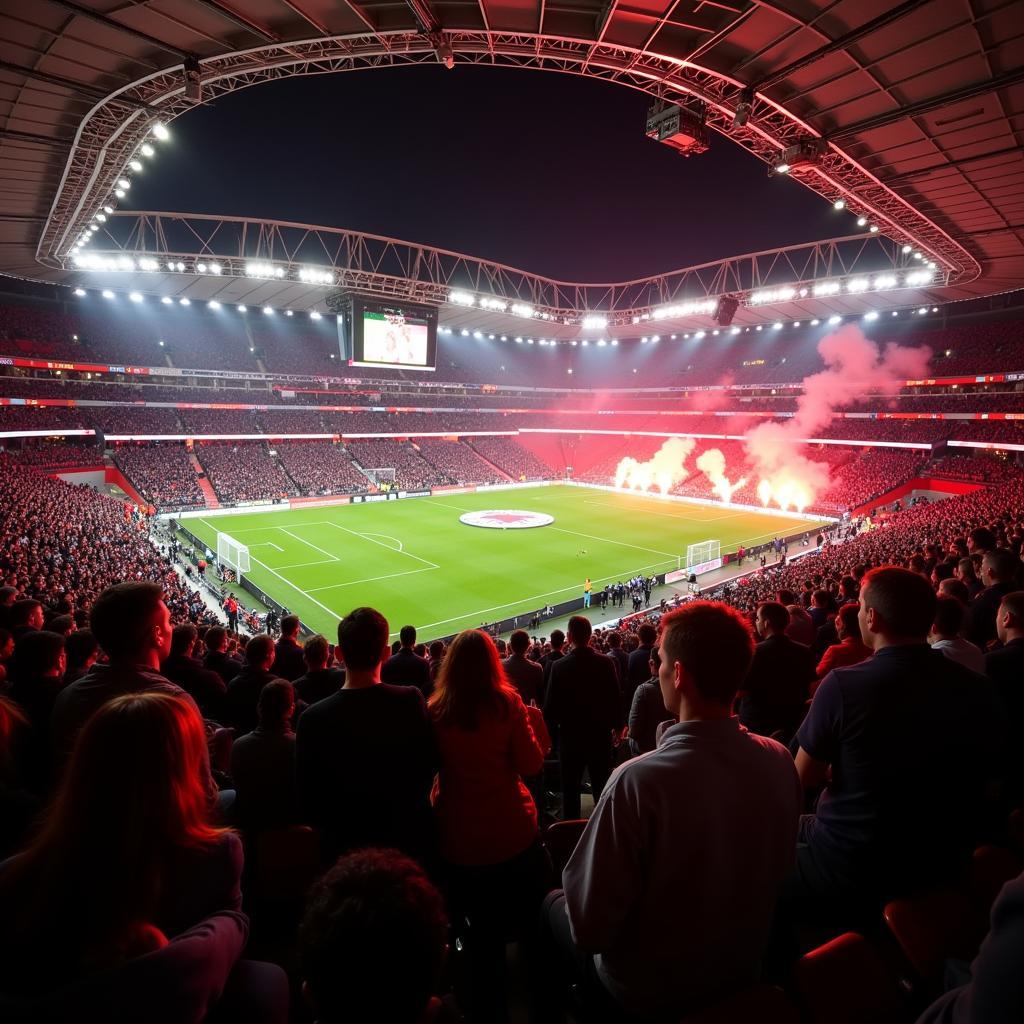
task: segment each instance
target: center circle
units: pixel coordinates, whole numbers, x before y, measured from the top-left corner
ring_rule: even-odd
[[[494,529],[523,529],[547,526],[554,522],[554,517],[548,514],[532,511],[508,509],[499,509],[464,513],[460,518],[460,522],[466,525]]]

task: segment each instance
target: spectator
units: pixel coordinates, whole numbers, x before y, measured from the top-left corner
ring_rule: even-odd
[[[657,628],[649,622],[645,622],[639,627],[638,634],[640,644],[638,648],[630,653],[628,657],[628,670],[626,678],[621,684],[623,706],[627,708],[631,707],[634,690],[649,678],[651,654],[657,641]]]
[[[226,687],[239,673],[243,667],[243,663],[228,653],[228,635],[226,630],[218,625],[209,629],[205,636],[205,643],[207,651],[203,663],[205,668],[218,674]]]
[[[984,585],[977,575],[973,559],[966,557],[959,560],[954,574],[967,588],[969,592],[969,599],[973,601],[984,589]]]
[[[981,575],[985,588],[975,599],[970,608],[968,639],[984,651],[996,637],[996,615],[1003,596],[1014,590],[1021,565],[1020,560],[1013,552],[1003,549],[986,549],[982,558]],[[977,530],[972,533],[972,540]]]
[[[192,655],[198,639],[198,629],[189,622],[173,627],[170,654],[161,663],[161,672],[168,679],[175,683],[192,696],[204,717],[217,721],[223,717],[226,692],[226,686],[218,674],[204,667],[203,663]]]
[[[27,850],[0,866],[0,896],[6,911],[0,923],[0,989],[5,995],[41,998],[120,965],[133,946],[142,922],[172,938],[183,934],[213,914],[239,911],[242,847],[235,834],[212,824],[202,779],[207,751],[202,721],[192,704],[163,691],[121,695],[98,708],[85,724],[55,803]],[[69,1005],[68,1017],[105,1017],[102,1006]],[[194,979],[177,977],[173,982],[179,988]]]
[[[295,790],[295,735],[290,725],[295,708],[295,693],[291,684],[282,679],[274,679],[267,683],[260,692],[258,703],[259,724],[252,732],[234,741],[231,752],[231,774],[236,790],[235,814],[242,828],[249,834],[293,823],[297,817],[297,804]]]
[[[755,619],[757,634],[762,638],[755,649],[750,670],[739,691],[739,721],[749,730],[760,735],[768,735],[787,742],[802,720],[811,682],[814,678],[814,662],[808,647],[790,638],[787,632],[792,614],[778,602],[764,602],[758,607]]]
[[[927,579],[895,566],[869,571],[862,584],[860,618],[862,636],[875,653],[867,662],[834,670],[822,682],[798,734],[797,771],[806,790],[826,784],[814,813],[801,818],[796,872],[787,884],[785,918],[793,920],[821,917],[838,924],[858,918],[880,902],[913,886],[953,876],[972,847],[984,788],[993,774],[1003,735],[993,693],[970,670],[926,646],[926,636],[934,620],[935,596]]]
[[[786,628],[786,636],[809,649],[816,639],[816,628],[807,610],[797,603],[791,603],[786,606],[789,613],[789,622]]]
[[[99,653],[99,646],[92,632],[86,629],[80,629],[70,634],[65,641],[66,669],[64,677],[65,685],[74,682],[89,671],[96,661]]]
[[[321,1024],[346,1024],[357,1021],[373,1021],[382,1024],[414,1024],[443,1021],[441,1001],[437,997],[447,956],[448,922],[442,897],[419,865],[392,850],[366,849],[344,856],[312,887],[298,938],[298,958],[306,995],[316,1019]]]
[[[629,663],[629,656],[622,648],[622,634],[615,629],[607,634],[608,654],[616,665],[617,676],[621,692],[625,695],[628,689]]]
[[[10,613],[11,632],[14,639],[16,649],[19,640],[26,634],[43,628],[45,621],[45,616],[43,606],[39,601],[29,598],[23,598],[15,601],[11,606]]]
[[[429,666],[426,660],[415,653],[416,637],[416,628],[411,625],[405,625],[400,632],[400,648],[385,663],[381,670],[381,681],[394,685],[416,686],[425,697],[429,696],[431,685]]]
[[[524,630],[516,630],[510,635],[509,643],[511,654],[501,663],[508,680],[517,690],[524,703],[536,702],[542,705],[544,696],[544,672],[539,664],[528,659],[526,655],[531,645],[530,635]]]
[[[0,626],[0,693],[3,692],[8,682],[8,669],[13,655],[14,647],[14,640],[9,630]]]
[[[651,677],[635,691],[629,716],[628,743],[630,752],[634,756],[650,752],[656,748],[656,734],[659,725],[663,722],[672,720],[665,706],[658,677],[660,668],[660,654],[657,646],[652,652],[650,663]]]
[[[431,643],[429,650],[428,664],[430,676],[430,689],[432,693],[436,683],[436,679],[443,661],[445,653],[445,646],[443,641],[438,640]]]
[[[26,715],[29,733],[24,744],[22,770],[27,784],[34,792],[44,795],[48,793],[52,782],[52,749],[51,720],[54,703],[64,684],[66,661],[63,636],[43,629],[22,636],[19,646],[18,670],[10,689],[11,696]]]
[[[578,976],[596,977],[598,996],[617,1013],[676,1019],[688,1009],[749,985],[756,979],[780,883],[792,866],[796,827],[802,799],[792,760],[783,746],[746,732],[731,714],[736,694],[750,667],[754,647],[748,624],[738,613],[721,604],[697,600],[662,618],[659,678],[665,706],[679,721],[665,732],[657,750],[621,765],[614,773],[563,873],[564,893],[551,894],[546,905],[553,936]]]
[[[276,644],[275,655],[271,670],[274,675],[292,682],[304,674],[306,667],[303,648],[298,641],[300,622],[298,615],[285,615],[281,621],[281,635]]]
[[[957,598],[939,595],[936,600],[936,608],[934,620],[928,639],[933,649],[939,650],[946,656],[979,674],[985,674],[985,656],[979,648],[962,637],[967,615],[967,609]]]
[[[245,648],[245,664],[240,673],[233,678],[227,687],[225,703],[225,716],[229,725],[235,728],[237,736],[251,731],[259,724],[257,708],[260,695],[265,685],[277,677],[270,669],[275,662],[275,648],[273,639],[265,633],[250,638]]]
[[[1008,729],[1012,737],[1019,737],[1024,726],[1024,591],[1016,591],[1004,596],[997,615],[997,634],[1002,646],[989,651],[985,656],[985,672],[995,686],[1006,714]],[[1008,794],[1018,803],[1024,795],[1024,755],[1019,740],[1006,745],[1009,759],[1008,774]]]
[[[308,706],[333,694],[344,685],[345,671],[336,667],[328,667],[330,656],[329,644],[325,637],[320,634],[307,638],[303,647],[303,655],[305,666],[305,672],[295,680],[295,693]]]
[[[429,798],[438,763],[436,744],[421,693],[417,689],[381,683],[380,674],[388,642],[388,622],[376,609],[356,608],[338,624],[338,643],[347,670],[344,688],[307,709],[299,720],[296,749],[298,790],[308,821],[321,828],[328,858],[362,846],[392,846],[429,863],[434,851],[433,820]]]
[[[565,635],[561,629],[552,629],[550,640],[551,650],[542,657],[541,664],[544,673],[543,688],[545,695],[550,684],[550,678],[553,665],[565,656],[564,647]]]
[[[834,669],[859,663],[871,657],[873,652],[863,641],[860,630],[859,615],[860,606],[855,601],[842,605],[834,619],[838,642],[826,649],[817,666],[816,677],[819,681]]]
[[[470,921],[471,990],[468,1001],[473,1020],[495,1020],[504,1015],[504,952],[507,939],[532,937],[550,868],[537,829],[537,809],[523,778],[540,772],[545,755],[533,731],[523,699],[506,678],[493,641],[481,630],[467,630],[454,639],[449,649],[428,708],[438,740],[440,768],[434,794],[440,853],[455,922]]]
[[[544,715],[553,739],[557,737],[563,797],[563,818],[579,819],[581,811],[580,791],[584,769],[589,774],[594,800],[598,798],[611,771],[613,752],[625,723],[614,665],[611,660],[588,645],[593,631],[590,621],[582,616],[573,616],[567,625],[572,648],[566,657],[554,663],[545,698]]]

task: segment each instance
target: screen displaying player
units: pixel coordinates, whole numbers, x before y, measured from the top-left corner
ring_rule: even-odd
[[[363,361],[369,363],[388,364],[396,366],[426,367],[429,361],[429,328],[427,323],[405,315],[394,313],[363,311]]]

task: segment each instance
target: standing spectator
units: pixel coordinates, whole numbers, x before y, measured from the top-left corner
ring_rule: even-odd
[[[290,725],[295,708],[295,693],[291,684],[281,679],[275,679],[265,685],[260,693],[258,703],[259,724],[252,732],[234,741],[231,752],[231,774],[236,790],[235,814],[241,826],[248,834],[293,823],[298,815],[295,788],[295,735]]]
[[[540,772],[545,755],[532,730],[524,701],[506,678],[492,640],[481,630],[466,630],[451,643],[428,709],[437,734],[441,763],[434,795],[439,847],[456,922],[470,920],[471,987],[470,1006],[474,1021],[498,1019],[504,1002],[504,951],[507,938],[530,936],[545,889],[549,867],[538,836],[536,806],[522,778]]]
[[[307,638],[303,647],[303,655],[306,668],[305,673],[295,680],[295,694],[309,706],[333,694],[344,685],[345,675],[344,671],[336,667],[328,667],[330,656],[329,644],[325,637],[320,634]]]
[[[205,642],[207,650],[204,660],[204,667],[218,674],[226,687],[230,682],[242,669],[242,662],[228,654],[228,638],[227,631],[222,627],[216,626],[210,628],[205,635]]]
[[[983,591],[984,585],[977,575],[973,559],[966,557],[959,560],[954,574],[967,588],[969,592],[969,597],[972,601]]]
[[[421,693],[415,688],[381,683],[381,666],[387,652],[388,622],[375,608],[356,608],[338,624],[338,641],[347,671],[344,688],[307,709],[298,722],[296,753],[297,783],[308,821],[322,829],[325,849],[329,858],[361,846],[391,846],[429,862],[433,855],[433,820],[429,796],[438,765],[437,748]]]
[[[205,718],[220,721],[223,714],[226,687],[219,674],[204,667],[203,662],[192,656],[198,639],[198,629],[189,622],[173,627],[170,654],[161,663],[161,673],[191,695]]]
[[[563,873],[564,892],[550,895],[545,908],[554,938],[579,980],[588,979],[613,1020],[622,1012],[676,1020],[690,1008],[749,985],[756,979],[780,883],[791,868],[802,795],[789,752],[775,741],[748,733],[731,714],[737,691],[749,668],[754,647],[748,624],[737,612],[721,604],[697,600],[662,618],[659,678],[665,706],[679,722],[666,731],[657,750],[622,764],[614,773]]]
[[[430,670],[426,660],[415,654],[416,630],[413,625],[404,625],[400,632],[400,647],[386,662],[381,671],[381,681],[394,685],[416,686],[424,696],[428,696],[431,688]]]
[[[757,633],[761,638],[755,649],[750,670],[740,689],[739,713],[740,721],[750,732],[775,737],[786,743],[802,720],[811,682],[814,678],[814,664],[810,649],[787,636],[791,613],[778,602],[763,602],[758,607],[755,619]]]
[[[228,627],[231,632],[237,632],[238,623],[239,605],[237,600],[234,595],[229,593],[225,599],[223,606],[228,622]]]
[[[273,640],[267,634],[259,634],[248,641],[245,650],[245,664],[240,673],[233,678],[227,688],[225,707],[226,724],[235,728],[237,736],[254,730],[258,723],[257,707],[260,694],[265,685],[277,677],[270,669],[275,662],[275,649]]]
[[[559,629],[553,629],[550,638],[551,649],[541,660],[541,666],[544,674],[543,685],[543,691],[546,695],[550,682],[550,676],[553,665],[565,656],[564,648],[565,634]]]
[[[42,629],[45,622],[44,608],[41,602],[30,598],[23,598],[16,601],[11,605],[9,618],[11,631],[16,646],[21,637],[30,632]]]
[[[957,598],[939,595],[937,599],[934,621],[927,640],[935,650],[939,650],[946,656],[979,674],[985,674],[985,655],[979,648],[962,637],[967,615],[967,609]]]
[[[607,653],[612,659],[615,664],[620,690],[624,695],[627,691],[627,684],[629,672],[629,655],[623,650],[621,633],[614,629],[607,635],[608,649]]]
[[[297,615],[285,615],[281,621],[281,635],[276,644],[275,656],[271,670],[274,675],[292,682],[304,673],[306,667],[303,655],[303,649],[297,640],[301,621]]]
[[[74,682],[89,671],[98,658],[99,646],[92,632],[86,629],[81,629],[73,632],[68,636],[65,642],[66,668],[64,679],[66,685]]]
[[[445,655],[445,646],[443,641],[438,640],[431,643],[429,650],[428,667],[429,669],[430,689],[431,694],[436,684],[436,680]]]
[[[613,662],[589,646],[592,630],[590,621],[582,616],[573,616],[567,625],[572,649],[566,657],[554,664],[545,700],[544,715],[553,739],[557,736],[563,796],[563,818],[579,819],[581,811],[580,791],[584,769],[589,775],[595,802],[612,770],[613,748],[625,723]]]
[[[872,649],[865,644],[861,636],[859,618],[859,604],[851,601],[840,608],[834,620],[838,642],[826,649],[819,662],[815,674],[819,681],[834,669],[859,663],[872,656]]]
[[[982,558],[981,575],[985,588],[974,600],[971,606],[967,638],[984,651],[996,637],[996,615],[1003,597],[1014,590],[1021,565],[1019,558],[1007,549],[986,550]]]
[[[634,757],[655,750],[657,728],[664,721],[672,719],[665,706],[659,679],[660,657],[657,646],[652,652],[650,664],[651,678],[635,690],[629,716],[628,743],[630,752]]]
[[[623,706],[628,709],[631,705],[633,694],[636,688],[649,678],[651,654],[657,641],[657,629],[650,622],[643,622],[637,633],[640,642],[639,646],[628,655],[628,671],[626,679],[622,686],[622,694]]]
[[[837,925],[858,917],[895,893],[955,875],[972,847],[984,789],[994,774],[1003,733],[992,689],[963,666],[928,647],[925,639],[934,620],[935,596],[927,579],[906,569],[883,566],[866,574],[861,591],[860,632],[875,654],[869,660],[831,672],[821,683],[798,734],[797,771],[806,790],[824,785],[815,813],[801,818],[796,872],[787,884],[784,919],[792,921],[821,916]]]
[[[544,674],[541,665],[526,658],[526,654],[531,644],[530,635],[524,630],[516,630],[510,635],[509,643],[511,654],[501,663],[508,680],[517,690],[524,703],[536,702],[542,705],[544,696]]]

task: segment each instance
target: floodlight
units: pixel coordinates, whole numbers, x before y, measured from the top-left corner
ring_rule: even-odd
[[[190,300],[186,297],[181,297],[179,300],[180,305],[185,306],[190,306]]]
[[[221,309],[221,304],[216,300],[210,300],[208,303],[208,308],[215,309]]]
[[[117,184],[119,188],[127,191],[131,187],[131,183],[129,179],[123,177],[118,179]]]
[[[873,321],[878,319],[878,315],[877,311],[870,311],[865,314],[865,319],[869,321]]]
[[[161,298],[161,303],[167,305],[172,304],[172,299],[166,295]]]
[[[140,148],[142,155],[148,158],[154,156],[155,152],[154,148],[148,143],[144,143]]]
[[[263,306],[262,312],[266,315],[272,315],[274,312],[273,308],[269,306]]]
[[[120,199],[125,197],[125,192],[122,188],[117,188],[114,192],[115,196]]]
[[[129,167],[132,171],[139,172],[143,171],[143,166],[140,160],[134,159],[129,162]]]
[[[105,205],[102,210],[108,215],[113,213],[113,207],[109,205]]]
[[[74,294],[79,297],[82,297],[86,295],[85,290],[79,287],[74,289]]]
[[[783,325],[782,323],[777,321],[773,325],[773,329],[778,330],[782,329]]]
[[[833,204],[834,209],[839,210],[843,210],[846,205],[845,200],[840,198],[836,200]]]
[[[316,321],[322,320],[322,315],[318,311],[314,310],[310,314],[310,318]]]
[[[289,309],[284,312],[287,317],[291,317],[295,314],[293,314],[293,310]]]
[[[104,289],[101,294],[104,298],[109,299],[114,299],[115,297],[114,292],[108,289]]]
[[[139,293],[134,291],[129,294],[129,298],[132,302],[141,303],[143,300],[143,296]]]
[[[157,122],[152,129],[154,137],[161,141],[169,140],[170,134],[166,126],[159,122]]]
[[[244,304],[240,304],[236,307],[238,312],[243,313],[247,313],[247,308]]]
[[[866,217],[860,216],[857,221],[857,225],[860,227],[864,227],[867,223]]]
[[[829,325],[837,325],[842,321],[842,317],[839,315],[831,315],[828,321]]]

